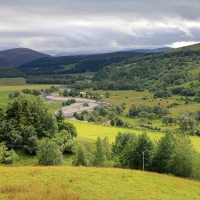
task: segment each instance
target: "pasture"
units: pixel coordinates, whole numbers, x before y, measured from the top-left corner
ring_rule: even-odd
[[[159,140],[163,135],[163,133],[155,131],[146,130],[128,129],[115,127],[105,126],[98,125],[75,121],[70,120],[70,123],[73,123],[77,130],[79,139],[80,138],[86,138],[95,141],[99,135],[102,139],[105,137],[109,137],[110,143],[114,142],[115,140],[116,135],[120,132],[124,133],[127,132],[138,134],[145,132],[149,135],[152,140]],[[191,136],[190,138],[193,145],[200,153],[200,137],[195,136]]]
[[[8,97],[9,93],[14,93],[16,91],[21,91],[23,89],[28,89],[32,90],[34,89],[38,90],[50,88],[51,85],[43,84],[44,85],[34,84],[26,84],[24,79],[22,78],[12,78],[8,79],[6,78],[2,78],[4,79],[0,79],[0,106],[5,105],[7,102],[8,104],[9,99]],[[60,86],[58,85],[54,85],[55,87]],[[16,81],[18,80],[19,82]]]
[[[164,199],[168,200],[175,199],[200,199],[200,182],[164,175],[147,172],[123,169],[103,168],[75,167],[64,166],[60,167],[0,167],[0,199],[8,200],[13,199],[42,200],[46,199],[51,200],[55,199],[68,200],[80,200],[85,199],[104,200],[111,199],[109,200],[126,199]]]
[[[0,78],[0,86],[5,85],[10,85],[14,86],[19,85],[25,85],[26,83],[26,82],[25,78],[20,77],[18,78]]]

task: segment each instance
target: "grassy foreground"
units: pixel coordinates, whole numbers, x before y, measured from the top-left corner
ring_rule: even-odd
[[[97,168],[75,167],[0,167],[0,199],[23,199],[32,200],[36,199],[38,200],[43,199],[47,200],[60,199],[62,200],[85,199],[89,200],[92,199],[110,200],[125,199],[200,199],[200,182],[163,175],[153,173],[131,170],[107,168]]]

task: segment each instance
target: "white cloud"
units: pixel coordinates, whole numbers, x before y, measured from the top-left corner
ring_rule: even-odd
[[[195,44],[200,42],[200,41],[186,42],[188,41],[179,41],[181,42],[176,42],[170,45],[167,45],[165,46],[169,46],[173,48],[177,48],[191,45]]]

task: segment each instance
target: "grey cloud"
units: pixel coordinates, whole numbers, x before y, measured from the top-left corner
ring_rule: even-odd
[[[22,46],[39,50],[49,50],[53,49],[57,50],[70,52],[75,51],[109,51],[120,50],[124,48],[131,48],[139,46],[163,46],[166,44],[170,44],[181,41],[200,41],[200,0],[184,0],[180,1],[168,0],[122,0],[58,0],[7,0],[0,0],[0,17],[1,21],[0,28],[0,50],[3,47],[14,47]],[[192,26],[187,22],[193,22]]]
[[[169,0],[168,1],[162,0],[126,0],[103,0],[99,1],[95,0],[45,0],[40,1],[38,0],[32,1],[28,0],[17,0],[19,1],[11,0],[7,1],[3,0],[0,0],[0,4],[4,7],[11,8],[16,8],[24,12],[28,11],[40,14],[46,14],[53,15],[51,14],[77,16],[101,15],[117,15],[121,17],[126,16],[130,16],[130,17],[134,15],[140,17],[152,18],[154,19],[160,17],[160,18],[168,16],[179,16],[185,19],[198,19],[200,16],[199,9],[200,11],[200,5],[198,0],[183,0],[179,1]]]

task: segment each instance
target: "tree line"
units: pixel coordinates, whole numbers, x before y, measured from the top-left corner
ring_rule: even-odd
[[[116,137],[115,142],[109,145],[109,139],[110,138],[106,137],[102,140],[99,136],[95,144],[85,143],[81,143],[77,144],[74,154],[73,163],[74,165],[93,166],[108,166],[126,168],[149,171],[161,173],[172,174],[178,176],[185,177],[189,177],[200,180],[200,155],[192,145],[190,140],[188,136],[183,134],[175,134],[168,132],[157,142],[151,140],[149,136],[145,133],[138,135],[131,133],[125,133],[123,134],[119,132]]]

